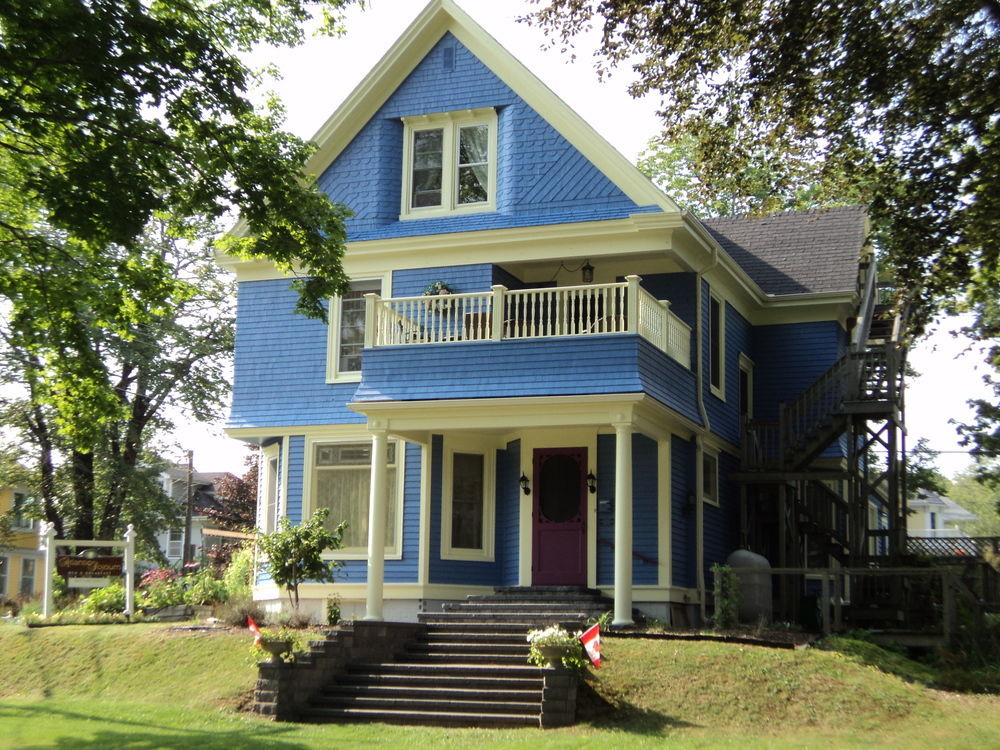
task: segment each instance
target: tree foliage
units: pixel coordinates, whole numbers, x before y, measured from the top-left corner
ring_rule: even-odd
[[[203,508],[202,512],[212,519],[214,525],[224,529],[247,532],[252,530],[256,523],[259,462],[259,451],[255,449],[245,458],[246,471],[240,478],[228,472],[215,481],[215,498],[218,505]]]
[[[210,223],[183,240],[172,236],[166,223],[153,221],[131,249],[112,244],[92,255],[85,246],[54,234],[47,239],[53,253],[46,265],[24,264],[18,271],[23,289],[32,288],[37,294],[10,297],[8,315],[0,324],[0,365],[8,382],[21,384],[26,398],[8,403],[3,413],[3,424],[15,429],[18,444],[31,447],[31,461],[45,519],[55,524],[58,536],[107,539],[120,535],[130,522],[153,548],[156,531],[174,522],[175,505],[160,492],[157,476],[161,466],[149,450],[154,434],[171,426],[168,411],[178,408],[201,420],[216,416],[229,386],[225,370],[233,345],[232,283],[213,264]],[[161,268],[161,302],[111,326],[92,305],[98,283],[106,290],[117,283],[115,269],[137,258],[144,264]],[[50,278],[55,286],[79,290],[74,303],[60,311],[59,333],[35,316]],[[88,362],[86,376],[74,368],[83,361]],[[139,305],[140,292],[131,300]]]
[[[82,342],[94,327],[123,342],[143,327],[152,326],[176,293],[168,261],[147,249],[144,233],[154,220],[164,222],[166,234],[177,239],[197,237],[206,222],[219,222],[238,209],[243,232],[226,240],[225,250],[242,257],[268,257],[282,270],[310,275],[296,279],[301,313],[323,317],[323,300],[345,287],[341,265],[346,207],[333,203],[301,173],[312,146],[282,131],[280,109],[256,112],[248,96],[261,80],[236,54],[258,43],[297,44],[312,5],[331,17],[354,0],[155,0],[146,3],[129,0],[10,0],[0,5],[0,293],[20,311],[12,327],[36,332],[45,339],[43,397],[60,403],[55,417],[61,437],[84,451],[106,421],[116,419],[120,400],[107,381],[104,360]],[[34,357],[35,341],[24,341],[28,355]]]
[[[306,581],[329,582],[334,580],[335,569],[341,565],[340,561],[322,559],[325,550],[335,550],[340,548],[346,522],[341,523],[331,532],[323,526],[330,509],[323,508],[316,511],[310,519],[298,525],[293,525],[287,517],[280,518],[277,530],[261,535],[257,541],[266,558],[265,565],[274,583],[285,589],[293,609],[297,612],[299,604],[299,585]]]
[[[979,517],[978,521],[962,525],[963,530],[974,536],[1000,536],[1000,488],[990,486],[978,480],[974,470],[968,470],[957,475],[952,483],[948,494],[949,498]]]
[[[856,0],[840,3],[793,0],[698,2],[691,0],[535,0],[540,6],[529,18],[566,49],[579,33],[595,26],[602,32],[596,65],[601,76],[617,65],[630,66],[636,77],[629,92],[662,96],[663,136],[666,142],[689,143],[699,182],[693,186],[708,205],[716,196],[740,196],[749,203],[762,191],[780,199],[808,185],[848,185],[870,208],[874,234],[896,276],[897,288],[911,307],[914,334],[919,334],[939,309],[976,311],[975,336],[982,341],[997,341],[996,300],[1000,295],[1000,4],[995,0],[916,2],[909,0]],[[988,437],[985,447],[995,451],[1000,429],[1000,417],[995,404],[979,403],[979,418],[965,434]],[[765,199],[757,210],[769,209]]]

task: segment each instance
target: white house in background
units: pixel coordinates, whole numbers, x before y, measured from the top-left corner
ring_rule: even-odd
[[[178,522],[175,527],[162,530],[156,537],[158,546],[165,556],[171,566],[179,565],[183,559],[184,543],[184,524],[188,485],[188,474],[186,465],[176,464],[163,471],[160,476],[162,490],[178,505]],[[203,529],[211,524],[211,520],[202,510],[207,503],[214,503],[215,481],[224,476],[224,472],[196,472],[192,472],[193,511],[191,527],[191,538],[188,543],[193,546],[191,560],[199,559],[198,552],[203,544]]]
[[[920,490],[916,498],[910,500],[908,504],[910,512],[907,525],[908,535],[912,537],[934,537],[938,538],[965,537],[970,535],[962,530],[962,526],[979,520],[978,516],[964,508],[950,499],[932,491]]]

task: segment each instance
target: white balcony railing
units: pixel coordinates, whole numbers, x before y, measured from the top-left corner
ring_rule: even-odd
[[[656,299],[639,286],[640,276],[627,276],[625,282],[605,284],[537,289],[509,290],[500,284],[485,292],[381,299],[377,294],[366,294],[365,347],[373,347],[495,340],[524,339],[630,333],[640,335],[686,367],[690,367],[690,327],[669,310],[669,302]]]

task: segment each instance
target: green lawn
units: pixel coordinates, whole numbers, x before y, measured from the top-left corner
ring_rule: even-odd
[[[927,673],[916,665],[895,669],[909,680],[875,669],[861,656],[825,651],[783,651],[727,644],[607,639],[604,651],[607,660],[580,701],[591,719],[571,728],[556,730],[465,730],[364,725],[276,724],[237,710],[247,699],[256,674],[248,659],[249,637],[246,632],[186,632],[155,625],[70,627],[34,629],[0,625],[0,748],[91,748],[133,750],[157,748],[439,748],[496,747],[553,748],[909,748],[1000,748],[1000,697],[963,695],[931,690],[918,681]]]

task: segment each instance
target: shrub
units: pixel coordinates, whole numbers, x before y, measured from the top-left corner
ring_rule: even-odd
[[[254,563],[254,554],[252,542],[248,542],[234,551],[223,574],[222,579],[229,597],[238,596],[249,596],[251,592]]]
[[[81,602],[79,609],[82,613],[89,614],[103,613],[110,614],[121,613],[125,610],[126,594],[124,584],[117,582],[102,588],[94,590]]]
[[[720,630],[733,629],[739,625],[739,608],[741,601],[740,581],[730,566],[716,563],[711,568],[714,584],[713,592],[714,598],[714,612],[713,619],[715,628]]]
[[[299,598],[299,586],[303,581],[328,582],[334,580],[335,569],[341,562],[322,559],[322,555],[328,549],[335,550],[340,548],[346,522],[342,522],[330,533],[323,524],[330,510],[323,508],[316,511],[309,520],[294,526],[286,517],[280,518],[278,530],[260,536],[258,542],[266,558],[266,566],[274,583],[285,590],[294,611],[298,612]]]
[[[186,604],[195,605],[202,605],[212,603],[220,603],[225,601],[228,595],[224,582],[216,578],[212,568],[206,568],[198,572],[184,577],[185,589],[183,599]]]
[[[215,615],[226,624],[232,627],[247,627],[247,616],[259,623],[265,622],[266,614],[257,602],[253,601],[248,594],[232,596],[223,604],[218,607]]]
[[[159,609],[184,603],[184,589],[177,579],[159,578],[140,590],[140,609]]]

